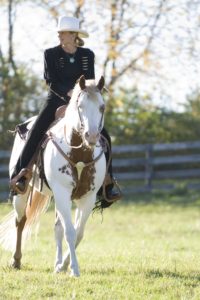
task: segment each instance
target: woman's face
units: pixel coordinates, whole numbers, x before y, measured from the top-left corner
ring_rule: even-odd
[[[62,32],[58,32],[58,37],[60,41],[61,45],[65,46],[71,44],[69,45],[74,45],[75,43],[75,39],[77,35],[77,34],[78,33],[74,32],[60,31]]]

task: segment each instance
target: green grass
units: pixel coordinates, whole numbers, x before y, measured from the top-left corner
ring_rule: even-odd
[[[187,193],[183,195],[164,195],[160,194],[148,195],[136,195],[112,206],[104,212],[103,219],[100,214],[95,213],[89,220],[86,229],[84,238],[77,252],[81,273],[81,277],[77,279],[70,278],[68,274],[53,274],[53,268],[55,249],[53,228],[54,222],[54,212],[52,208],[42,217],[40,229],[37,241],[33,239],[28,244],[23,254],[22,267],[20,271],[9,269],[10,254],[0,249],[0,300],[51,299],[73,299],[88,300],[92,299],[115,300],[128,299],[133,300],[142,299],[164,299],[168,300],[175,299],[187,300],[192,299],[200,299],[200,195],[196,193]],[[0,207],[0,216],[2,217],[11,210],[11,206],[3,203]]]

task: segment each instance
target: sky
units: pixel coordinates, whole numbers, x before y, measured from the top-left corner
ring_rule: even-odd
[[[132,86],[134,82],[137,85],[143,95],[148,94],[149,92],[153,94],[154,102],[159,105],[166,106],[167,108],[181,111],[182,107],[181,103],[185,103],[186,96],[199,86],[200,65],[199,56],[191,58],[190,53],[185,35],[185,28],[191,31],[191,38],[199,46],[195,45],[196,49],[200,49],[198,38],[192,30],[194,16],[192,15],[186,18],[182,13],[180,5],[170,16],[170,20],[161,19],[162,31],[158,34],[158,38],[153,41],[152,48],[152,53],[150,53],[146,63],[147,73],[144,75],[139,72],[133,73],[134,79],[131,73],[122,81],[122,85]],[[58,44],[57,34],[55,30],[57,22],[51,19],[43,8],[25,4],[17,8],[16,15],[16,21],[14,31],[15,59],[28,65],[38,74],[39,78],[43,79],[43,52],[46,48],[53,47]],[[93,15],[98,32],[98,38],[93,31],[89,39],[85,39],[85,46],[90,48],[96,53],[96,78],[100,77],[102,72],[101,62],[105,45],[100,41],[103,36],[104,21],[101,14],[97,14],[94,7],[91,5],[91,15]],[[0,8],[0,39],[3,52],[6,53],[7,49],[7,17],[5,8]],[[124,53],[123,59],[129,58],[130,52]],[[144,66],[144,62],[142,58],[137,64]],[[178,47],[185,47],[186,51],[179,51]],[[152,65],[150,73],[148,63]],[[155,59],[158,54],[159,60]],[[133,52],[138,50],[133,48]],[[141,38],[141,44],[143,43]]]

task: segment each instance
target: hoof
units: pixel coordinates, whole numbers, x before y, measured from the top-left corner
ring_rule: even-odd
[[[18,259],[13,259],[10,264],[10,267],[16,269],[20,270],[21,268],[21,261]]]
[[[80,274],[79,273],[77,274],[73,272],[71,272],[69,276],[71,277],[69,278],[76,278],[80,277]]]
[[[76,278],[80,277],[80,273],[79,272],[75,272],[71,270],[70,275],[71,278]]]
[[[56,269],[58,265],[61,265],[62,261],[58,261],[60,260],[56,261],[55,260],[54,269]]]
[[[66,270],[62,264],[59,264],[55,266],[54,273],[60,273],[66,271]]]
[[[56,262],[54,267],[55,273],[57,273],[67,271],[69,264],[69,262],[67,261],[61,262],[57,261],[59,262]],[[57,271],[58,268],[59,271]]]

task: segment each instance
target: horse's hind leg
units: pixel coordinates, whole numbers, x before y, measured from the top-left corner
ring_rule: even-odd
[[[22,196],[14,196],[14,202],[13,204],[15,209],[16,215],[16,236],[17,234],[16,241],[16,245],[12,260],[11,265],[13,268],[20,269],[21,265],[21,260],[22,254],[21,249],[22,235],[23,229],[25,225],[26,219],[25,211],[26,207],[26,196],[24,195],[20,195]]]
[[[13,259],[11,265],[13,267],[17,269],[20,269],[21,265],[21,259],[22,255],[21,248],[22,232],[26,221],[26,216],[23,216],[19,223],[16,219],[17,238],[16,241],[16,247],[15,251],[13,255]]]

